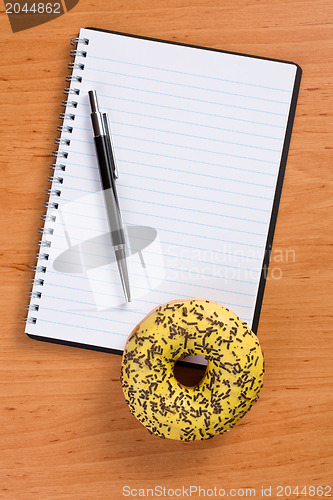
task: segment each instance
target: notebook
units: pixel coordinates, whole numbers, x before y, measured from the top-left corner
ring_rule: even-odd
[[[267,271],[301,76],[301,68],[294,63],[91,28],[81,30],[74,49],[66,101],[54,160],[47,208],[26,322],[26,332],[31,338],[113,352],[122,352],[129,334],[148,312],[160,304],[176,299],[201,297],[221,303],[237,314],[253,331],[257,330]],[[97,90],[101,110],[108,113],[119,175],[117,185],[120,207],[125,228],[132,303],[125,302],[112,247],[92,132],[88,90]]]

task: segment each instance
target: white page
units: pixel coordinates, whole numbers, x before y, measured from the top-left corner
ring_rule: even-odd
[[[72,128],[72,132],[62,131],[61,139],[71,141],[58,147],[69,155],[56,161],[66,167],[65,172],[57,171],[55,176],[64,178],[62,184],[53,183],[53,189],[61,189],[61,196],[51,196],[51,200],[59,204],[58,209],[48,208],[48,215],[56,216],[56,221],[47,221],[45,227],[53,229],[53,234],[44,236],[50,243],[47,260],[38,262],[48,270],[35,276],[44,280],[43,285],[34,284],[33,293],[42,293],[41,298],[33,297],[31,303],[40,307],[32,312],[26,330],[30,334],[108,348],[123,349],[127,338],[137,323],[154,307],[169,300],[200,297],[216,301],[228,307],[251,327],[254,311],[296,71],[296,65],[83,29],[79,37],[89,39],[89,45],[79,44],[78,51],[86,50],[86,58],[79,52],[74,62],[84,65],[84,69],[75,68],[72,75],[83,79],[72,83],[70,88],[79,90],[79,95],[70,95],[68,100],[78,102],[76,107],[67,106],[66,113],[75,114],[75,120],[65,118],[64,125]],[[93,140],[88,95],[88,90],[97,90],[101,110],[108,112],[119,173],[117,187],[129,252],[128,264],[133,302],[125,302],[109,236],[109,230]]]

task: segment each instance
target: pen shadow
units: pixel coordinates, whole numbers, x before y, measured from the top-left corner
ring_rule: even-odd
[[[111,247],[111,233],[109,232],[87,240],[86,240],[67,249],[55,258],[53,266],[57,272],[73,274],[79,274],[84,273],[86,269],[92,269],[104,266],[115,262],[115,254]],[[143,250],[153,243],[157,237],[157,233],[156,229],[146,226],[126,226],[126,230],[128,237],[128,256],[138,254],[143,267],[146,267],[143,254]]]

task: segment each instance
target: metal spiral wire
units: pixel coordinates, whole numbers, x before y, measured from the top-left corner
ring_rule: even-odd
[[[71,86],[64,89],[64,93],[68,96],[68,100],[64,100],[60,103],[66,110],[60,113],[59,117],[62,121],[61,125],[57,127],[57,131],[61,134],[54,142],[60,147],[51,153],[55,159],[54,163],[49,164],[54,174],[48,176],[48,180],[51,184],[50,188],[46,189],[48,200],[42,204],[47,210],[46,214],[40,216],[45,225],[37,230],[42,236],[38,241],[39,251],[35,254],[36,264],[32,268],[35,274],[33,278],[29,280],[32,286],[32,290],[27,293],[30,298],[30,302],[26,308],[28,312],[23,319],[27,324],[34,325],[37,323],[40,306],[38,302],[42,297],[43,293],[40,288],[44,286],[44,278],[47,273],[47,266],[49,259],[49,250],[52,244],[50,237],[54,234],[54,227],[51,226],[56,222],[57,217],[56,212],[59,208],[59,203],[61,195],[61,187],[64,182],[64,177],[60,174],[66,171],[66,160],[69,154],[68,150],[61,148],[61,146],[70,147],[71,142],[67,135],[73,132],[73,122],[75,119],[75,110],[79,103],[70,97],[81,93],[79,87],[83,80],[82,72],[86,65],[80,60],[87,57],[87,51],[78,47],[79,44],[86,48],[89,44],[89,39],[76,37],[71,39],[70,44],[76,48],[70,51],[70,55],[75,58],[74,62],[70,62],[68,67],[73,73],[67,76],[66,80]],[[75,74],[77,70],[80,74]]]
[[[65,125],[61,125],[57,127],[57,131],[60,132],[65,132],[72,133],[73,131],[73,127],[71,126]]]
[[[73,46],[77,46],[79,44],[83,44],[88,45],[89,43],[89,39],[85,38],[84,38],[75,37],[70,40],[70,44]]]
[[[66,119],[75,121],[75,115],[71,113],[63,113],[63,112],[59,114],[59,118],[63,121]]]
[[[73,69],[77,69],[84,70],[85,66],[83,63],[78,63],[70,62],[68,65],[68,69],[73,70]]]
[[[87,52],[83,50],[73,49],[75,50],[71,50],[70,53],[71,57],[75,57],[74,58],[77,56],[84,57],[84,59],[87,55]]]
[[[63,107],[68,108],[66,107],[71,107],[76,108],[78,104],[76,101],[73,101],[63,100],[61,104]]]
[[[66,170],[66,165],[62,164],[53,163],[51,164],[50,165],[50,169],[54,170],[52,171],[59,170],[63,172]]]

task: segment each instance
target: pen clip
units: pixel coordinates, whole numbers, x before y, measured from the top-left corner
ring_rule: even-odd
[[[102,113],[103,124],[105,130],[105,134],[108,138],[110,142],[111,152],[110,152],[112,157],[113,157],[114,168],[113,173],[115,179],[119,179],[119,174],[118,169],[116,164],[116,160],[114,156],[114,148],[113,146],[111,132],[110,133],[109,119],[107,113]]]

